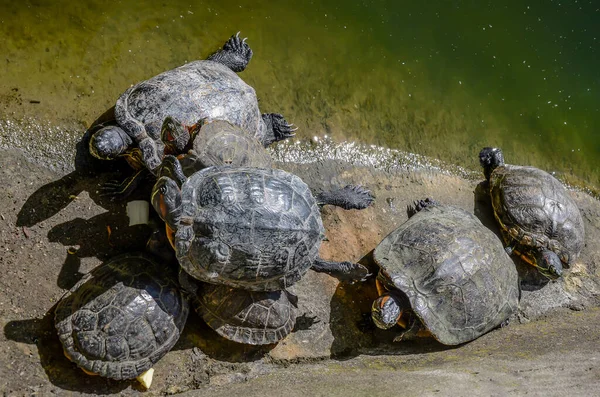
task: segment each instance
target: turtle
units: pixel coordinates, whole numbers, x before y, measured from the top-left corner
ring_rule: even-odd
[[[371,316],[377,328],[388,329],[397,324],[407,328],[407,332],[422,331],[419,335],[429,334],[444,345],[457,345],[473,340],[503,323],[518,307],[519,287],[517,270],[497,236],[483,225],[474,215],[462,209],[448,205],[443,205],[431,199],[418,200],[409,210],[409,219],[383,239],[373,252],[373,258],[379,269],[376,281],[380,296],[373,302]]]
[[[348,209],[365,209],[375,200],[370,192],[362,186],[349,185],[341,189],[319,193],[315,199],[306,183],[296,176],[283,170],[246,167],[216,166],[203,169],[186,178],[177,159],[166,155],[158,181],[154,185],[151,201],[158,214],[165,222],[180,264],[187,273],[197,280],[255,291],[283,290],[297,282],[310,267],[317,271],[329,272],[344,280],[359,280],[369,275],[367,269],[358,263],[325,261],[318,256],[319,247],[325,236],[319,206],[329,204]]]
[[[224,120],[204,120],[199,123],[199,131],[195,133],[192,142],[192,148],[185,153],[177,156],[181,164],[185,175],[189,176],[203,168],[219,165],[244,166],[263,168],[271,168],[272,164],[270,155],[259,141],[242,128]],[[177,126],[179,133],[163,128],[163,132],[169,135],[162,140],[167,141],[174,136],[178,136],[183,132],[181,126]]]
[[[177,281],[177,273],[170,268],[156,261],[151,255],[144,253],[126,253],[114,257],[90,272],[62,297],[55,310],[55,325],[66,356],[86,373],[120,380],[137,378],[146,389],[150,387],[153,371],[152,366],[166,354],[176,343],[184,327],[189,311],[189,304]]]
[[[517,255],[526,262],[534,266],[544,276],[551,280],[561,277],[564,267],[569,267],[579,256],[584,245],[585,233],[584,224],[580,211],[563,184],[547,172],[534,167],[505,164],[502,151],[498,148],[486,147],[479,152],[479,158],[488,186],[495,218],[500,228],[509,253]]]
[[[281,340],[293,330],[296,322],[297,312],[297,296],[286,290],[270,291],[249,291],[218,284],[203,283],[194,300],[196,310],[206,323],[220,335],[228,339],[239,343],[257,345],[274,344]]]
[[[234,166],[247,166],[265,168],[271,168],[271,158],[265,147],[252,135],[244,129],[225,120],[216,120],[204,119],[190,127],[186,127],[172,116],[166,116],[161,129],[161,140],[164,144],[164,150],[163,155],[168,154],[176,155],[182,165],[184,174],[188,176],[201,169],[209,166],[228,164]],[[102,195],[114,197],[127,197],[143,181],[149,176],[143,165],[137,149],[128,150],[126,157],[128,162],[137,172],[122,181],[109,181],[100,188]]]
[[[276,113],[260,114],[255,90],[244,82],[236,73],[245,69],[253,54],[245,39],[240,39],[239,32],[227,41],[222,48],[204,60],[193,61],[177,68],[164,72],[130,87],[117,100],[114,111],[116,125],[109,125],[93,133],[90,139],[89,148],[91,154],[100,159],[113,159],[121,155],[129,155],[129,149],[137,147],[143,164],[154,175],[160,163],[164,149],[161,139],[161,125],[167,116],[171,116],[187,126],[193,126],[199,120],[207,118],[225,120],[248,131],[260,141],[265,147],[274,142],[292,137],[295,130],[292,124],[288,124],[282,115]],[[180,139],[177,144],[188,141],[189,137]]]

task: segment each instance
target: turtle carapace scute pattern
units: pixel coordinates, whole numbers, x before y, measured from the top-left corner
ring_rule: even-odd
[[[254,291],[282,290],[298,281],[314,263],[324,236],[324,231],[319,208],[307,185],[299,177],[281,170],[231,167],[211,167],[196,173],[186,180],[181,189],[182,205],[181,222],[175,234],[175,247],[178,259],[183,269],[196,279],[211,283],[218,283]]]
[[[517,309],[519,296],[519,284],[516,268],[495,234],[483,226],[475,216],[459,208],[435,203],[424,206],[384,239],[374,250],[374,260],[380,268],[377,280],[382,289],[392,297],[396,296],[399,301],[408,301],[412,311],[434,338],[446,345],[455,345],[470,341],[500,325]],[[380,298],[386,307],[393,300]],[[379,316],[378,309],[374,303],[374,310]]]
[[[148,255],[131,253],[117,256],[89,273],[61,299],[55,310],[55,325],[66,356],[87,372],[115,379],[132,379],[149,369],[175,345],[184,327],[189,310],[189,304],[178,286],[176,272],[161,265]]]

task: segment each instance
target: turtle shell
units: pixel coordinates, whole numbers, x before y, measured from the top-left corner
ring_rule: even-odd
[[[265,135],[266,127],[262,119],[254,89],[248,85],[234,72],[222,64],[208,60],[198,60],[159,74],[135,85],[123,93],[117,102],[115,113],[117,121],[121,127],[126,128],[127,124],[126,114],[143,124],[149,136],[158,142],[163,121],[168,116],[174,117],[185,125],[192,126],[202,119],[225,120],[248,131],[261,141]]]
[[[175,272],[160,265],[146,254],[125,254],[114,258],[87,274],[82,280],[63,296],[55,310],[55,326],[67,357],[88,372],[115,379],[132,379],[149,369],[172,348],[179,338],[187,318],[189,307],[188,303],[178,288]]]
[[[444,344],[455,345],[472,340],[498,326],[514,312],[518,306],[519,288],[517,272],[515,266],[503,248],[501,241],[473,215],[461,209],[449,206],[436,205],[422,209],[390,234],[374,250],[374,260],[380,267],[378,279],[389,290],[399,290],[407,297],[413,311],[437,340]]]
[[[222,285],[210,284],[205,283],[196,301],[197,305],[196,309],[209,326],[222,336],[239,343],[260,345],[277,343],[291,332],[295,324],[297,313],[297,300],[295,296],[284,290],[259,292],[242,290]]]
[[[583,221],[579,210],[565,187],[555,178],[546,172],[533,167],[505,165],[495,169],[490,178],[490,192],[495,216],[506,236],[527,247],[545,247],[553,250],[566,265],[573,262],[579,255],[583,247],[585,234]]]
[[[271,168],[271,157],[262,144],[254,137],[240,127],[223,120],[215,120],[202,125],[193,142],[193,148],[189,155],[184,156],[180,161],[184,172],[188,176],[202,168],[211,166],[228,165],[239,167],[244,166],[262,168]]]
[[[313,264],[324,236],[324,230],[318,205],[309,188],[300,178],[283,170],[220,166],[207,168],[192,175],[182,186],[182,214],[180,224],[175,235],[175,246],[177,257],[183,269],[194,278],[211,283],[218,283],[254,291],[282,290],[299,280]]]

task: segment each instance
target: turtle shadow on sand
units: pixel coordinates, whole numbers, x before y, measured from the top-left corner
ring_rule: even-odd
[[[484,180],[477,185],[474,192],[474,215],[480,220],[483,225],[494,233],[502,242],[503,238],[500,229],[495,219],[489,194],[488,187],[488,182]],[[549,283],[549,279],[543,276],[532,266],[526,263],[516,256],[512,255],[510,256],[515,265],[518,273],[521,290],[528,291],[534,291],[542,289]]]
[[[120,179],[132,171],[125,161],[105,161],[94,158],[89,151],[89,141],[92,134],[100,127],[114,122],[114,107],[109,109],[92,123],[76,145],[74,165],[75,170],[57,180],[46,184],[37,189],[24,203],[17,216],[17,226],[31,227],[52,217],[77,199],[79,194],[86,191],[94,202],[103,208],[110,209],[116,206],[112,199],[99,195],[99,187],[105,182],[116,177]]]
[[[119,253],[134,250],[143,250],[146,242],[152,231],[147,225],[129,227],[126,213],[125,202],[112,200],[100,194],[100,186],[111,179],[121,179],[133,171],[124,161],[104,161],[96,159],[91,155],[88,148],[90,136],[102,125],[113,122],[114,118],[114,108],[110,108],[95,121],[76,145],[75,162],[75,170],[59,179],[43,185],[28,197],[17,215],[16,227],[32,227],[54,216],[69,205],[76,202],[82,192],[87,192],[93,202],[108,211],[88,219],[75,218],[53,227],[47,234],[49,242],[58,242],[69,248],[62,268],[58,276],[57,285],[61,288],[70,289],[83,275],[80,271],[81,258],[96,257],[102,260]],[[150,182],[133,193],[127,200],[147,199],[152,184]]]
[[[420,338],[412,340],[394,341],[401,333],[400,327],[396,326],[388,330],[382,330],[376,327],[371,318],[371,307],[374,300],[379,296],[375,284],[375,278],[378,268],[373,259],[373,249],[357,262],[368,268],[373,275],[365,281],[352,284],[344,283],[339,283],[330,303],[330,329],[334,338],[331,347],[331,358],[338,360],[346,360],[359,355],[400,355],[428,353],[452,349],[458,346],[447,346],[440,343],[433,338]]]

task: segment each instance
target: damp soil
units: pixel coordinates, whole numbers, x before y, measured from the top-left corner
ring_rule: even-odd
[[[600,385],[600,313],[599,308],[600,286],[600,203],[585,193],[571,192],[583,214],[587,233],[586,246],[578,264],[559,282],[543,283],[517,262],[523,278],[521,308],[507,325],[463,346],[449,348],[431,340],[395,342],[396,332],[375,330],[362,320],[376,294],[373,280],[353,285],[343,284],[328,275],[311,272],[294,288],[299,298],[299,314],[317,321],[299,325],[295,331],[277,345],[256,348],[225,341],[192,313],[177,345],[155,367],[154,383],[146,395],[164,395],[182,393],[189,395],[298,395],[389,395],[399,390],[408,395],[524,395],[594,395]],[[107,163],[88,167],[79,166],[68,172],[56,172],[31,160],[21,150],[5,150],[0,153],[0,231],[0,389],[6,395],[134,395],[142,392],[136,381],[118,381],[86,375],[64,357],[53,324],[53,310],[58,300],[83,274],[118,253],[143,249],[152,229],[144,225],[129,227],[124,203],[103,198],[98,194],[101,183],[123,176],[124,170]],[[377,196],[374,206],[362,212],[327,208],[322,212],[328,240],[322,244],[321,255],[326,259],[359,261],[367,266],[373,266],[370,253],[385,236],[406,219],[406,206],[416,199],[430,197],[474,211],[489,228],[495,228],[484,199],[478,193],[478,181],[435,171],[380,170],[339,161],[316,159],[310,164],[277,164],[301,177],[316,191],[355,182],[368,186]],[[129,199],[147,197],[144,187]]]

